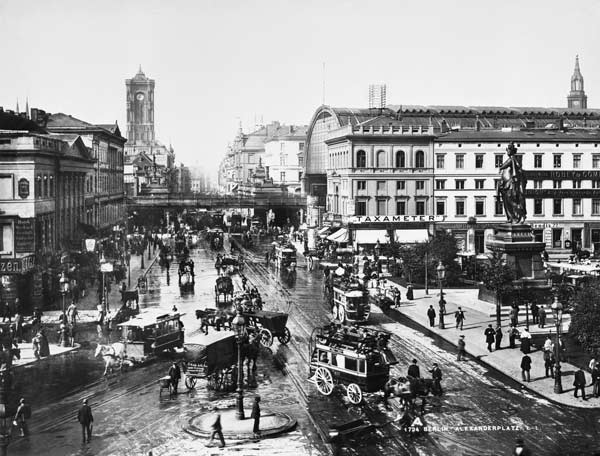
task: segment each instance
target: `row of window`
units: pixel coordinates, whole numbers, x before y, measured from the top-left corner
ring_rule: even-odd
[[[456,154],[455,159],[455,169],[464,169],[465,165],[465,154]],[[539,169],[544,168],[543,158],[544,154],[534,154],[534,168]],[[553,168],[558,169],[562,167],[563,161],[563,156],[560,154],[553,154]],[[436,154],[436,169],[445,169],[445,154]],[[484,169],[484,154],[475,154],[475,169]],[[572,157],[572,163],[573,169],[580,169],[581,166],[582,154],[574,154]],[[592,157],[592,168],[600,169],[600,154],[594,154]],[[494,156],[495,162],[494,161],[495,168],[500,168],[504,159],[503,155],[498,154]],[[517,155],[517,160],[522,161],[522,155]]]
[[[366,151],[362,150],[356,151],[356,168],[367,168],[367,158]],[[396,168],[406,168],[406,155],[404,151],[400,150],[395,153],[394,164]],[[375,154],[375,167],[386,167],[386,161],[387,152],[380,150]],[[425,168],[425,153],[421,150],[417,150],[415,153],[415,161],[414,168]]]

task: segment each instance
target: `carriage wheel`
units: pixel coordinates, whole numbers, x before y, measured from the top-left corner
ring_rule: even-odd
[[[317,387],[318,391],[325,396],[329,396],[333,391],[334,384],[332,375],[329,369],[322,367],[318,367],[315,374]]]
[[[357,405],[358,404],[362,401],[363,397],[361,389],[357,384],[351,383],[347,386],[347,389],[346,391],[348,400],[353,404]]]
[[[284,332],[283,335],[278,336],[278,339],[280,343],[285,345],[288,344],[291,339],[291,334],[287,326],[284,328]]]
[[[190,390],[194,389],[196,384],[197,380],[195,377],[191,377],[186,375],[185,380],[185,384],[188,389],[189,390]]]
[[[271,347],[273,343],[273,336],[270,330],[266,328],[262,328],[260,331],[260,342],[263,346],[267,347]]]

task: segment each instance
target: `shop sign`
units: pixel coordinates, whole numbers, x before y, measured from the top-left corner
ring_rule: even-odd
[[[598,189],[527,189],[524,195],[528,198],[596,198],[600,195]]]
[[[557,223],[531,223],[532,229],[538,229],[553,228],[557,228],[561,226]]]
[[[442,215],[394,215],[386,216],[382,215],[380,216],[355,216],[349,219],[349,223],[355,224],[370,223],[402,223],[413,222],[417,223],[430,222],[445,222],[446,216]]]
[[[34,255],[29,255],[21,258],[5,259],[0,259],[0,274],[19,274],[27,272],[34,267]]]
[[[30,185],[28,180],[24,178],[21,178],[18,182],[18,192],[20,198],[25,199],[29,196],[30,192],[30,188],[29,190]]]
[[[104,273],[108,273],[113,272],[113,264],[109,262],[105,262],[107,263],[101,263],[100,268],[101,272]]]
[[[600,171],[588,170],[551,171],[547,170],[542,170],[538,171],[525,171],[525,177],[528,179],[540,179],[555,180],[566,179],[570,180],[575,179],[575,180],[592,179],[600,179]]]
[[[35,234],[34,228],[35,222],[34,218],[20,218],[15,221],[15,253],[25,253],[34,251],[34,239],[35,241],[34,232]]]

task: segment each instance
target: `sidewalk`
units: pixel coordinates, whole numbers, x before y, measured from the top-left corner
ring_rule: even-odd
[[[39,362],[33,354],[33,349],[30,343],[19,344],[20,354],[20,359],[14,361],[13,359],[12,368],[24,367],[30,364],[42,362],[78,349],[81,345],[77,344],[72,347],[64,347],[53,344],[50,344],[50,356],[42,358]]]
[[[401,305],[391,312],[401,313],[420,325],[423,329],[436,334],[455,346],[461,334],[465,334],[466,352],[488,366],[508,376],[529,390],[555,403],[580,408],[600,408],[600,399],[591,397],[591,388],[586,385],[587,401],[574,397],[573,374],[579,369],[569,363],[561,362],[563,394],[554,394],[554,379],[545,377],[543,354],[539,346],[532,346],[532,351],[529,355],[532,361],[531,382],[522,382],[520,363],[523,355],[520,350],[520,341],[516,339],[516,348],[512,349],[508,348],[509,341],[506,332],[509,327],[509,319],[503,316],[502,323],[504,335],[501,349],[490,353],[485,342],[484,330],[491,323],[496,328],[496,320],[489,308],[495,308],[492,304],[477,299],[478,290],[453,289],[443,290],[446,302],[445,329],[439,329],[439,290],[430,290],[430,295],[425,295],[425,290],[414,290],[414,301],[406,301],[406,288],[401,286],[387,278],[387,284],[401,290],[403,299]],[[464,330],[456,329],[454,314],[460,304],[465,313]],[[532,335],[541,332],[546,334],[552,329],[554,343],[554,325],[551,319],[545,329],[539,330],[531,324]],[[431,304],[436,312],[435,327],[430,327],[426,312]],[[524,328],[524,315],[519,313],[519,330]],[[591,382],[591,374],[586,371],[586,381]]]
[[[214,423],[218,412],[221,416],[222,431],[226,442],[229,440],[254,440],[253,427],[254,421],[251,417],[251,409],[244,409],[245,417],[244,421],[236,419],[236,409],[224,409],[211,411],[195,416],[189,420],[188,425],[184,427],[185,431],[197,437],[209,438],[213,432],[212,425]],[[275,413],[262,409],[260,419],[260,430],[261,438],[272,437],[292,430],[296,425],[296,420],[283,413]],[[215,444],[219,443],[217,438]]]

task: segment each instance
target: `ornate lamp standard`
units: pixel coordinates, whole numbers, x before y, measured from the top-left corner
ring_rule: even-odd
[[[559,394],[563,393],[561,377],[560,352],[560,340],[559,340],[562,321],[562,317],[563,307],[562,303],[558,300],[558,296],[556,294],[554,297],[554,301],[551,306],[552,312],[555,320],[556,330],[555,355],[556,362],[555,375],[554,393]]]
[[[439,281],[440,290],[439,311],[439,329],[445,329],[444,317],[445,307],[445,303],[443,295],[443,282],[446,273],[446,269],[440,260],[438,265],[436,269],[437,277]]]
[[[237,410],[236,415],[237,419],[241,420],[245,419],[243,400],[243,362],[241,350],[242,344],[247,334],[245,324],[245,320],[239,309],[238,309],[234,318],[231,323],[233,329],[235,333],[238,347],[238,363],[237,396]]]
[[[65,277],[65,273],[63,272],[59,280],[60,290],[60,292],[62,296],[62,309],[63,315],[66,311],[66,302],[65,304],[66,295],[69,291],[69,280]]]
[[[128,249],[127,251],[126,258],[128,269],[128,287],[130,290],[131,286],[131,249]]]

